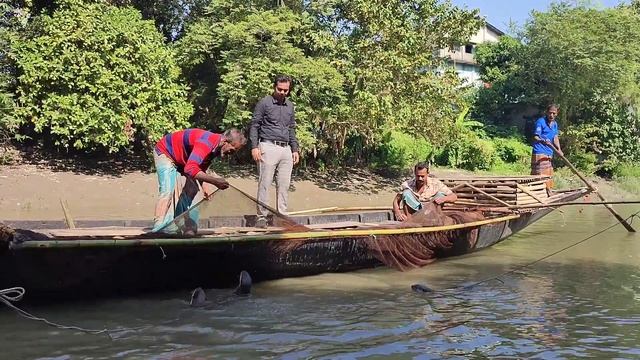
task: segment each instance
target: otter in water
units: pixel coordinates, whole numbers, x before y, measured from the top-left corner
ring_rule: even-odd
[[[239,282],[233,293],[238,296],[242,296],[245,297],[250,295],[251,291],[252,283],[252,279],[249,273],[243,270],[239,276]],[[209,301],[207,299],[206,293],[204,289],[200,287],[193,290],[189,304],[192,307],[201,307],[209,304]]]

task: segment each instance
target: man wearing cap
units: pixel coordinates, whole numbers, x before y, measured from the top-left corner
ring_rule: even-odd
[[[213,172],[207,175],[207,171],[214,157],[223,157],[236,151],[246,145],[246,137],[238,130],[233,128],[219,134],[200,129],[187,129],[178,131],[165,135],[156,145],[154,151],[154,160],[158,178],[160,195],[155,209],[154,226],[152,231],[156,232],[192,234],[196,234],[199,214],[197,209],[192,210],[186,218],[183,226],[172,223],[174,218],[188,210],[192,203],[212,194],[204,189],[204,183],[212,184],[220,189],[226,189],[229,185],[227,181]]]
[[[454,203],[457,199],[457,195],[441,181],[435,178],[429,177],[429,164],[422,162],[415,165],[414,170],[414,178],[404,182],[401,186],[401,192],[394,197],[393,208],[395,218],[400,221],[406,221],[409,216],[422,208],[424,203],[432,201],[439,205],[447,202]]]
[[[261,203],[268,203],[269,188],[276,173],[276,190],[277,196],[276,208],[279,213],[287,215],[288,199],[288,191],[291,180],[292,167],[299,162],[299,148],[295,133],[296,125],[294,106],[287,98],[290,92],[292,80],[289,76],[277,75],[273,83],[273,93],[265,97],[258,102],[255,108],[250,127],[250,138],[252,146],[252,158],[257,162],[259,175],[257,198]],[[258,204],[258,226],[266,226],[267,209]]]

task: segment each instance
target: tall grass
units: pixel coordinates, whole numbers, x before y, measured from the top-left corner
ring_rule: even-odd
[[[640,166],[628,163],[623,163],[614,168],[612,172],[613,178],[619,187],[626,191],[636,195],[640,195]]]

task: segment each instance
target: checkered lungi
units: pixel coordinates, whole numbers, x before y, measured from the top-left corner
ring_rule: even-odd
[[[553,176],[554,172],[552,161],[552,157],[548,155],[542,154],[532,154],[531,163],[531,175],[546,175]],[[546,182],[547,189],[551,189],[554,184],[552,178]]]

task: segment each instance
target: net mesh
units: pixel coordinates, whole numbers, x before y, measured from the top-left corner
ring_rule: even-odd
[[[431,232],[368,236],[363,236],[349,241],[357,241],[366,248],[367,252],[389,267],[402,271],[424,266],[432,262],[437,258],[458,251],[467,250],[474,247],[477,240],[478,228],[463,228],[465,229],[443,230]],[[481,211],[449,211],[445,212],[438,206],[432,203],[426,205],[421,211],[414,214],[407,220],[401,223],[373,227],[369,229],[405,229],[453,225],[482,220],[486,218]],[[310,241],[303,239],[272,242],[271,246],[273,251],[279,256],[284,256]]]
[[[375,257],[386,265],[402,271],[424,266],[432,262],[437,258],[462,249],[466,250],[475,246],[478,232],[477,228],[465,228],[454,230],[444,230],[431,232],[404,234],[385,235],[367,238],[365,242],[368,249]],[[459,224],[482,220],[486,217],[479,211],[449,211],[445,212],[437,205],[430,202],[404,222],[392,227],[399,229],[442,226]]]
[[[173,224],[180,229],[187,227],[189,222],[197,221],[201,224],[205,223],[207,227],[222,231],[227,227],[232,232],[256,232],[273,233],[322,231],[322,229],[312,229],[299,223],[293,218],[279,213],[267,204],[259,203],[254,197],[239,189],[233,188],[215,192],[213,196],[191,207],[189,211],[175,218]],[[388,235],[357,236],[343,241],[354,241],[365,248],[367,254],[374,257],[386,265],[402,271],[424,266],[438,258],[458,251],[465,252],[475,246],[478,234],[477,227],[414,233],[401,233]],[[444,211],[438,206],[430,202],[404,222],[366,227],[358,227],[358,230],[369,229],[404,229],[443,226],[479,221],[485,218],[481,211]],[[286,258],[290,253],[311,241],[324,241],[320,239],[307,239],[303,238],[288,240],[270,241],[268,246],[274,256]],[[263,228],[256,227],[258,205],[267,208],[267,226]],[[326,240],[336,240],[328,236]]]

